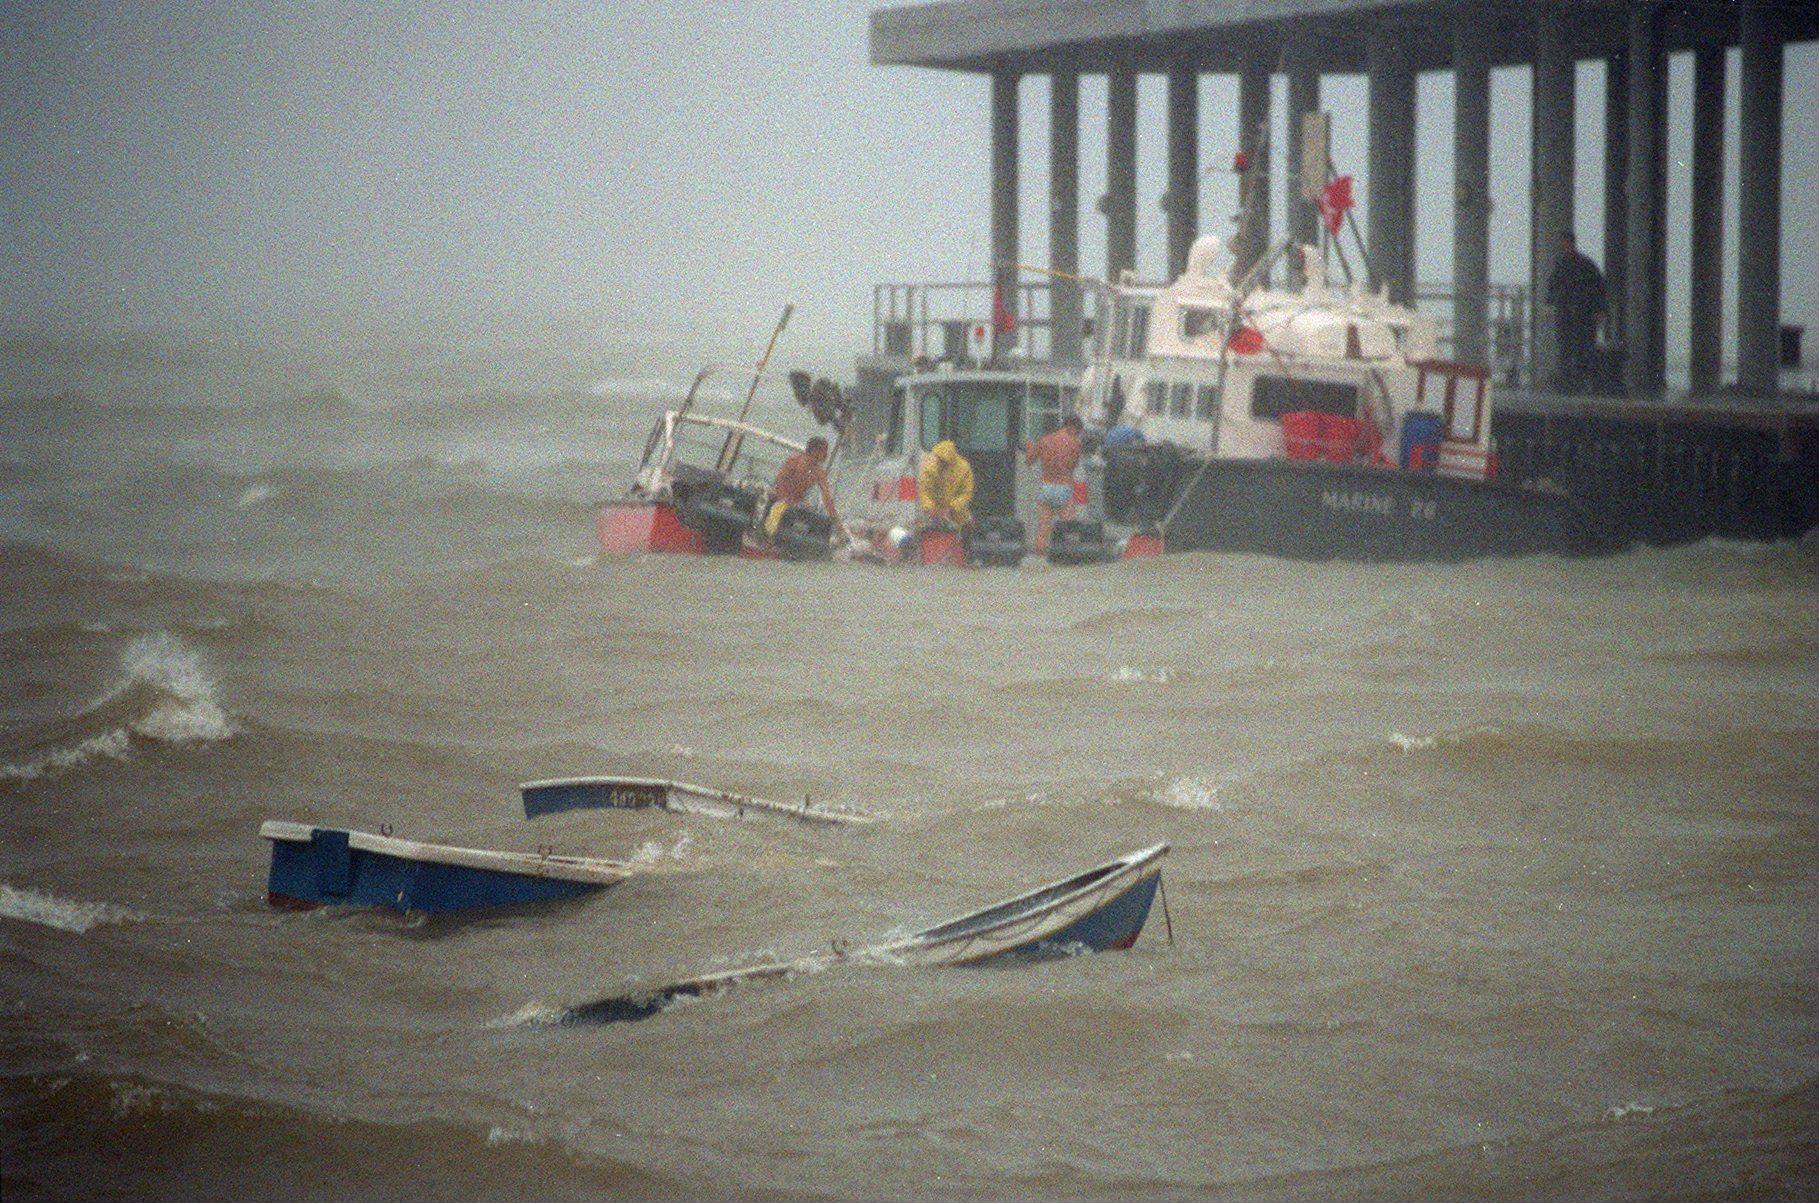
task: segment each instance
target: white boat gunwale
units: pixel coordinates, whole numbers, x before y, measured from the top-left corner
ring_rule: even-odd
[[[261,824],[260,835],[267,840],[309,844],[316,830],[346,831],[351,849],[411,861],[585,883],[615,884],[648,869],[621,861],[550,853],[531,853],[469,848],[434,844],[349,829],[283,820],[267,820]]]

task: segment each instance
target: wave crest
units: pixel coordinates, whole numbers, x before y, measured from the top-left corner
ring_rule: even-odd
[[[43,726],[10,752],[6,761],[0,764],[0,782],[26,782],[68,771],[97,759],[125,759],[137,742],[151,742],[180,746],[221,741],[232,737],[238,729],[217,698],[217,683],[198,652],[167,631],[136,637],[120,654],[124,679],[78,715]]]
[[[98,925],[137,921],[143,917],[136,912],[110,903],[72,900],[30,889],[0,883],[0,917],[81,934]]]

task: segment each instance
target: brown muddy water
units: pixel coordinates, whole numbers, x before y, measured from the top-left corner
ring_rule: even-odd
[[[1205,554],[1080,570],[926,571],[592,555],[590,502],[616,491],[662,389],[557,383],[200,402],[185,388],[11,390],[1,467],[0,1062],[7,1198],[1804,1199],[1819,1193],[1819,785],[1819,545],[1707,543],[1581,562],[1538,558],[1447,567],[1300,563]],[[547,1027],[547,1009],[667,977],[907,931],[1161,839],[1174,944],[1158,910],[1135,949],[1011,969],[933,970],[870,965],[755,985],[613,1028]],[[574,904],[455,922],[356,910],[279,913],[265,907],[263,818],[297,819],[479,846],[630,857],[667,869]],[[517,781],[594,770],[662,775],[878,812],[885,821],[857,830],[617,811],[522,819]]]

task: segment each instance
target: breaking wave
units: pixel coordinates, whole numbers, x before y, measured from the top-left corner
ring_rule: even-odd
[[[218,701],[216,682],[199,653],[166,631],[135,638],[120,655],[124,679],[78,715],[45,725],[7,753],[6,761],[0,763],[0,782],[27,782],[69,771],[96,759],[125,759],[136,744],[149,742],[181,746],[225,740],[236,734],[237,727]]]
[[[46,893],[0,882],[0,917],[81,934],[99,925],[136,921],[143,917],[130,909],[103,902],[89,902],[65,899]]]

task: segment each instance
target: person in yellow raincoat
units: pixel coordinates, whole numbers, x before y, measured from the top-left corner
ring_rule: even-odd
[[[943,519],[962,529],[971,524],[970,506],[974,495],[973,469],[952,440],[941,440],[922,460],[918,482],[919,503],[925,522],[932,519]]]

